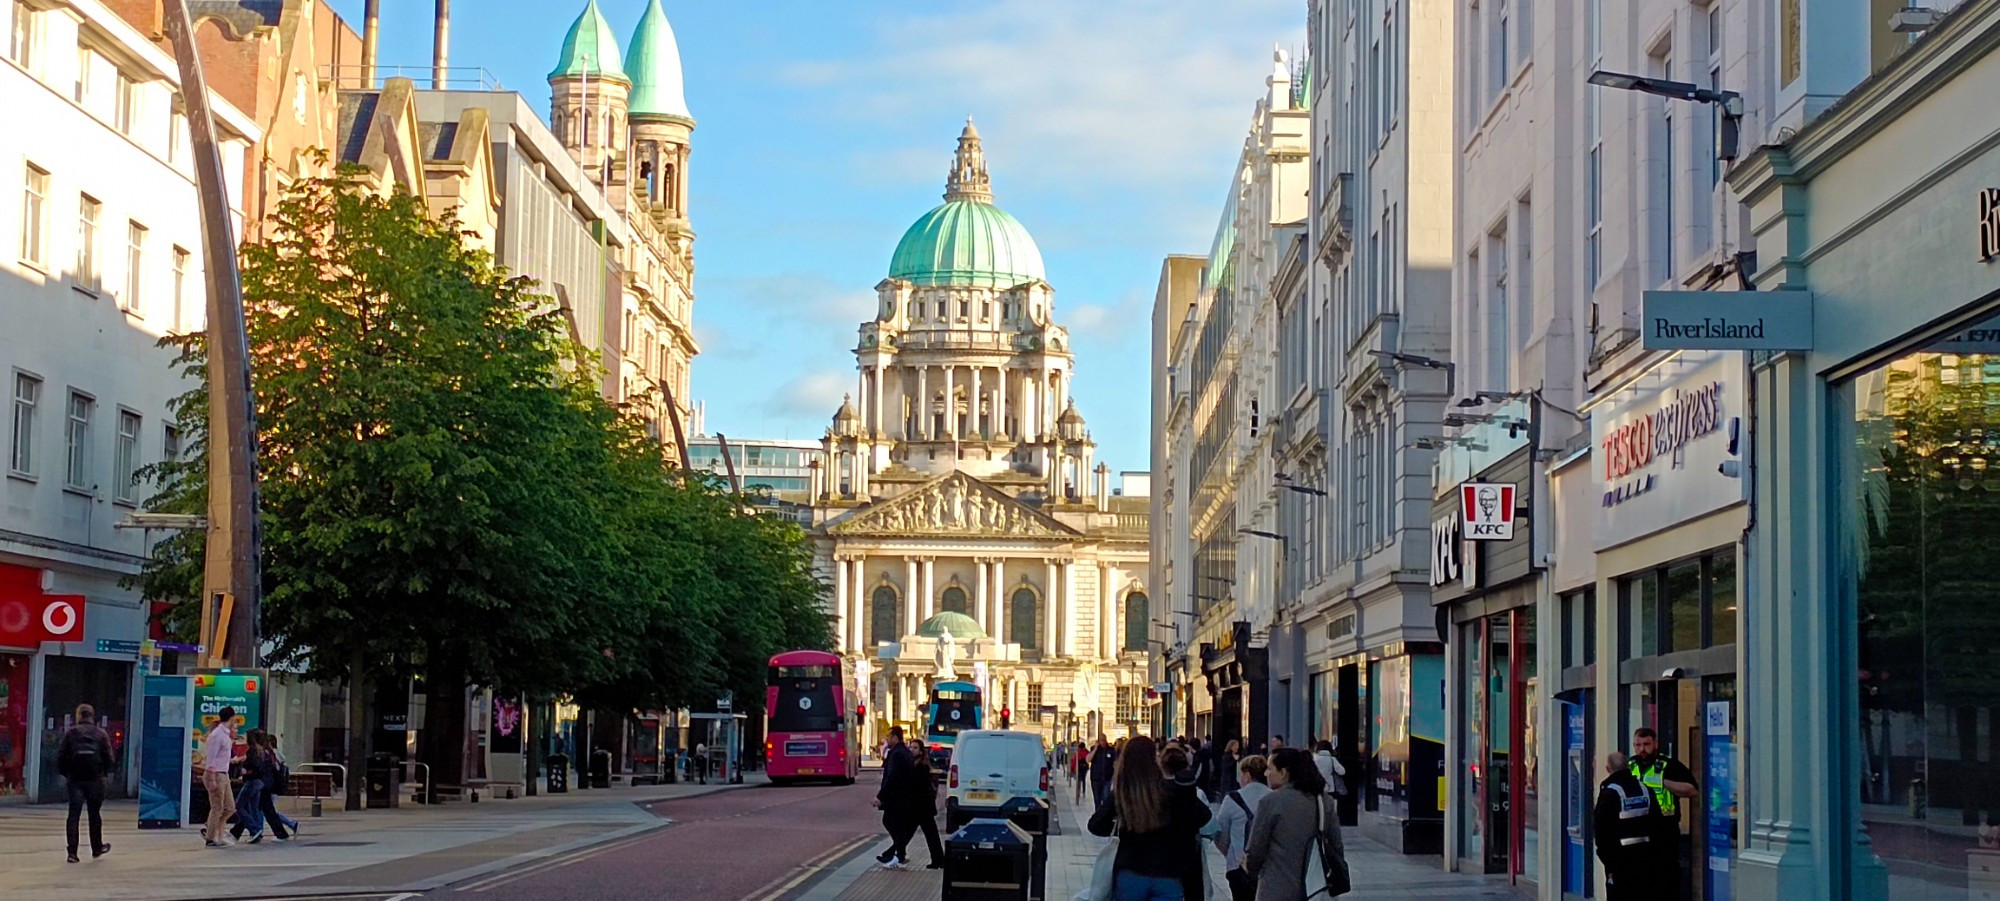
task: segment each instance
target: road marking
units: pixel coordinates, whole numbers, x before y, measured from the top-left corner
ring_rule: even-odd
[[[866,833],[798,865],[793,873],[746,896],[746,901],[774,901],[796,888],[828,865],[860,848],[872,843],[878,836],[873,833]]]
[[[662,825],[610,843],[580,849],[558,856],[529,864],[524,867],[455,888],[456,892],[483,892],[509,883],[633,845],[666,827]]]

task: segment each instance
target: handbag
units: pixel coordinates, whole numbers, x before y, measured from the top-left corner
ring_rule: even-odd
[[[1340,896],[1352,890],[1345,856],[1329,853],[1326,841],[1326,823],[1325,800],[1322,796],[1315,799],[1317,822],[1313,840],[1308,846],[1305,877],[1306,899],[1312,899],[1323,895],[1329,898]]]
[[[1115,834],[1101,850],[1094,863],[1091,878],[1087,889],[1074,896],[1074,901],[1113,901],[1115,894],[1115,863],[1119,842]]]
[[[270,752],[273,757],[274,784],[268,789],[273,796],[284,796],[290,794],[289,782],[291,774],[289,766],[281,753],[274,749]]]

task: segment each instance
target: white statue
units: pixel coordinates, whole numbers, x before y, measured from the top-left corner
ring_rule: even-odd
[[[959,677],[955,669],[957,653],[956,642],[949,629],[943,629],[938,639],[936,662],[938,681],[950,681]]]

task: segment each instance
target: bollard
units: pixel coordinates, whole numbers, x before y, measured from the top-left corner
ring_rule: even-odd
[[[319,796],[315,795],[312,800],[310,817],[317,818],[322,817],[322,800]]]

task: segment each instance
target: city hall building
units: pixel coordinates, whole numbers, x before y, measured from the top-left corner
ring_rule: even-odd
[[[890,725],[915,726],[933,683],[956,679],[981,685],[990,720],[1011,711],[1013,726],[1064,739],[1137,734],[1146,716],[1148,477],[1126,473],[1115,489],[1108,466],[1093,465],[1094,443],[1070,394],[1075,361],[1068,331],[1055,319],[1054,297],[1035,241],[1018,221],[995,205],[980,136],[969,120],[960,136],[942,203],[918,219],[896,245],[887,278],[877,285],[877,315],[858,327],[856,390],[841,404],[823,441],[812,508],[818,567],[833,586],[831,620],[869,710],[863,741],[872,746]]]

